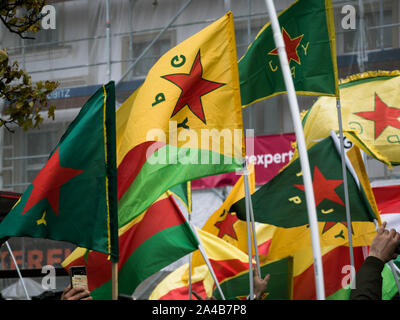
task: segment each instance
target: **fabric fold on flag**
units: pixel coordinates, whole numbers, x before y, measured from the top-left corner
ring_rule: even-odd
[[[350,259],[348,246],[329,246],[327,247],[322,247],[321,250],[324,275],[325,292],[327,300],[348,300],[350,296],[350,284],[351,277],[350,268]],[[316,300],[313,258],[311,248],[297,251],[293,256],[293,300]],[[355,269],[356,273],[360,268],[365,259],[363,249],[363,247],[353,247]]]
[[[249,256],[236,247],[216,236],[210,233],[196,227],[200,239],[199,239],[202,245],[214,271],[217,279],[220,282],[239,273],[246,271],[248,269],[249,261]],[[201,254],[193,257],[192,262],[192,268],[205,264],[205,262]],[[188,273],[184,273],[182,280],[188,282]]]
[[[10,236],[43,238],[70,242],[80,246],[106,254],[115,262],[118,258],[118,231],[116,154],[115,93],[114,82],[110,82],[97,90],[91,98],[87,101],[51,153],[47,162],[0,225],[0,238],[4,241]]]
[[[292,257],[287,257],[287,258],[276,261],[263,264],[260,266],[261,276],[263,278],[268,274],[270,274],[270,280],[268,281],[267,292],[264,293],[262,300],[290,300],[293,284],[292,279],[293,265],[293,261]],[[221,288],[227,300],[247,300],[249,293],[249,273],[247,268],[247,271],[236,275],[225,280],[220,283]],[[214,295],[217,299],[221,298],[218,290],[214,289]]]
[[[220,238],[238,248],[245,253],[248,253],[247,232],[246,222],[242,221],[238,219],[235,212],[229,211],[233,203],[245,197],[245,193],[244,176],[242,175],[232,189],[222,205],[211,215],[202,228],[202,230],[206,231]],[[255,176],[254,163],[252,163],[248,166],[249,174],[249,188],[252,195],[255,191]],[[200,254],[197,251],[194,255]]]
[[[347,138],[372,157],[390,166],[400,165],[400,150],[398,146],[400,134],[400,123],[398,119],[400,115],[400,71],[370,71],[365,73],[352,75],[345,79],[340,81],[340,100],[343,126],[343,130],[346,134]],[[338,122],[336,102],[336,98],[328,97],[320,97],[315,103],[303,116],[303,127],[307,147],[311,147],[321,139],[329,135],[330,130],[338,131]]]
[[[314,189],[321,246],[338,245],[343,245],[348,242],[347,238],[348,234],[347,228],[351,227],[354,246],[369,245],[376,233],[374,219],[379,219],[379,214],[374,206],[370,202],[363,185],[353,169],[346,172],[348,182],[352,221],[351,226],[347,226],[347,221],[344,200],[344,190],[340,155],[337,151],[332,137],[328,137],[309,149],[310,166],[313,173],[313,189]],[[297,158],[269,182],[253,194],[252,198],[255,221],[274,225],[278,228],[274,232],[267,259],[276,260],[287,256],[305,247],[311,247],[311,240],[309,235],[308,220],[303,183],[299,159]],[[244,200],[240,200],[233,205],[232,211],[236,211],[239,219],[246,220]]]
[[[136,287],[144,280],[164,267],[197,249],[198,243],[189,226],[170,193],[164,193],[148,210],[123,227],[119,228],[119,238],[120,252],[118,268],[118,286],[120,294],[132,295]],[[71,266],[80,265],[85,265],[87,269],[89,290],[94,299],[111,299],[111,265],[106,255],[93,251],[87,252],[82,248],[77,248],[62,264],[68,271]]]
[[[332,4],[331,0],[298,0],[285,10],[279,14],[278,18],[284,42],[295,89],[298,94],[338,96],[338,80],[335,35]],[[281,70],[280,63],[271,25],[269,22],[261,29],[243,57],[239,61],[239,74],[242,106],[247,106],[255,102],[286,92],[283,76]]]
[[[149,300],[189,300],[189,288],[188,283],[185,283],[182,279],[183,274],[186,273],[189,266],[188,264],[184,264],[172,272],[161,281],[155,288],[149,296]],[[200,265],[193,270],[191,281],[192,291],[194,291],[204,299],[211,296],[214,283],[214,281],[206,265]],[[195,296],[192,296],[192,300],[196,300]]]
[[[164,192],[175,185],[194,179],[241,169],[245,153],[236,49],[232,12],[228,13],[196,34],[177,45],[162,56],[150,70],[144,82],[121,106],[117,111],[117,145],[119,226],[121,227],[140,214]]]

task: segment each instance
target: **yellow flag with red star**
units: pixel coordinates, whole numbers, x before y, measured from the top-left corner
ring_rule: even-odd
[[[378,71],[353,75],[340,82],[340,98],[343,128],[348,138],[366,153],[389,166],[400,165],[400,71]],[[308,148],[315,144],[322,138],[328,136],[330,130],[338,130],[338,123],[336,99],[328,97],[320,97],[303,117],[303,124],[305,137]]]
[[[243,126],[234,29],[232,12],[229,12],[222,17],[168,51],[151,68],[144,82],[117,110],[117,154],[118,176],[118,205],[119,225],[123,226],[147,209],[161,194],[173,186],[188,181],[216,174],[240,170],[245,155],[244,148]]]

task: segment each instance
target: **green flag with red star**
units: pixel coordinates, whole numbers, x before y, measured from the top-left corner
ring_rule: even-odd
[[[253,194],[252,199],[255,221],[273,225],[281,229],[285,229],[285,232],[275,231],[272,241],[271,249],[290,238],[291,248],[287,248],[288,252],[294,252],[295,247],[301,247],[300,242],[311,244],[308,230],[308,218],[304,184],[301,169],[300,160],[298,157],[270,181]],[[344,187],[341,160],[338,148],[338,139],[330,136],[311,147],[308,151],[319,228],[321,236],[321,245],[341,245],[347,242],[348,229],[345,205]],[[347,175],[351,220],[354,245],[370,245],[371,237],[375,232],[374,219],[378,219],[376,214],[369,201],[364,182],[358,177],[359,169],[347,161]],[[239,219],[246,220],[245,203],[243,199],[233,204],[231,210],[236,212]]]
[[[115,91],[113,81],[99,88],[96,92],[85,104],[51,153],[47,162],[23,194],[20,199],[0,224],[0,236],[1,242],[12,236],[25,236],[37,238],[44,238],[70,242],[82,247],[105,253],[109,255],[112,261],[118,261],[118,228],[116,169]]]
[[[300,94],[321,96],[319,95],[338,96],[338,87],[335,38],[331,0],[298,0],[280,14],[278,18],[286,50],[288,60],[296,92]],[[286,89],[270,22],[261,29],[243,57],[238,62],[242,106],[246,106],[258,101],[286,92]]]
[[[271,262],[265,263],[260,266],[261,278],[263,278],[268,274],[270,274],[270,279],[266,291],[261,298],[261,300],[291,300],[291,293],[293,285],[292,281],[293,267],[293,261],[292,257],[286,257],[286,258]],[[248,270],[237,274],[236,274],[231,277],[227,278],[220,282],[220,286],[224,295],[226,300],[247,300],[249,293],[249,274]],[[221,298],[219,291],[216,287],[212,295],[219,301]]]

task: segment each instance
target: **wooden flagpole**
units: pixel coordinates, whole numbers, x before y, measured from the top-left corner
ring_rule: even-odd
[[[118,300],[118,262],[112,262],[112,300]]]

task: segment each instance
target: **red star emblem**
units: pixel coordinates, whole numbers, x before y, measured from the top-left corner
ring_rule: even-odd
[[[375,92],[375,100],[374,111],[357,112],[355,114],[367,120],[374,121],[375,135],[376,140],[382,132],[389,126],[391,126],[395,128],[400,129],[400,109],[398,108],[390,107],[382,101],[382,100]]]
[[[335,202],[339,204],[344,205],[344,204],[340,197],[336,193],[334,189],[343,183],[343,180],[329,180],[324,177],[316,165],[314,168],[313,183],[313,187],[315,199],[316,207],[325,199]],[[303,191],[305,191],[304,185],[293,185]]]
[[[287,53],[287,57],[290,64],[291,60],[295,61],[296,63],[300,65],[300,60],[299,56],[297,52],[297,49],[304,35],[301,35],[295,38],[291,38],[290,36],[284,28],[282,28],[282,33],[285,45],[285,49]],[[275,49],[269,52],[269,54],[274,55],[278,55],[278,50],[276,47]]]
[[[215,223],[215,227],[219,229],[218,237],[222,238],[225,234],[231,237],[236,240],[238,240],[236,233],[233,227],[238,218],[235,213],[232,213],[228,212],[224,220],[219,221]]]
[[[203,78],[203,68],[201,62],[200,51],[199,51],[192,66],[189,74],[174,74],[162,76],[162,78],[168,80],[177,86],[182,90],[172,114],[171,118],[182,109],[186,106],[206,125],[206,121],[201,99],[202,96],[224,85],[223,83],[219,83],[207,80]]]
[[[40,201],[46,198],[54,212],[58,215],[59,209],[59,197],[60,187],[65,183],[74,177],[83,172],[83,170],[61,167],[59,159],[59,147],[53,154],[44,167],[35,178],[32,183],[33,187],[32,191],[24,208],[22,215],[29,210]]]

